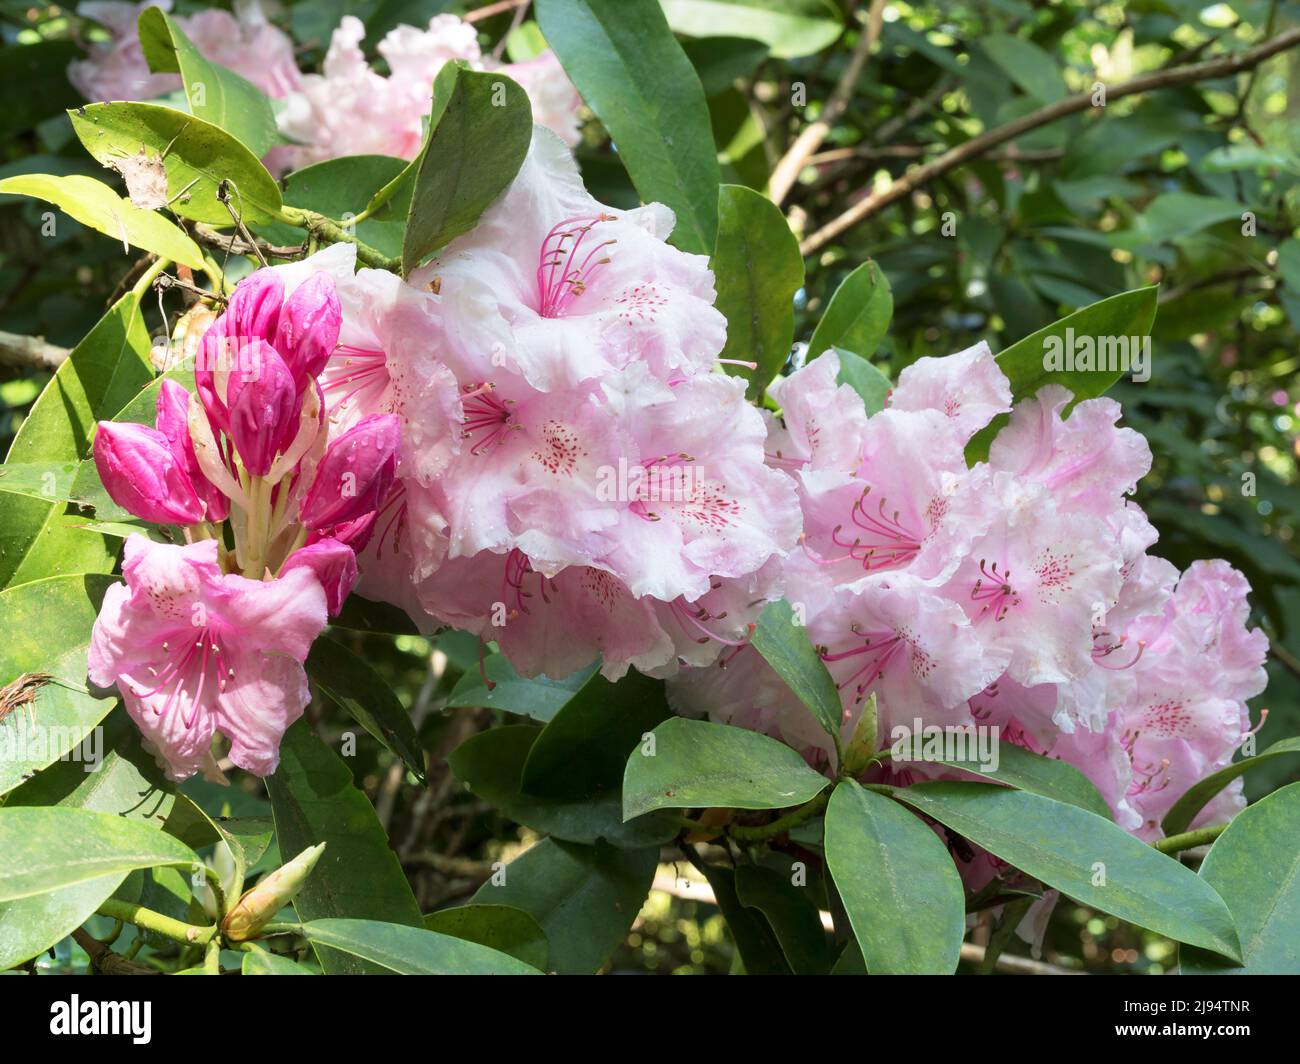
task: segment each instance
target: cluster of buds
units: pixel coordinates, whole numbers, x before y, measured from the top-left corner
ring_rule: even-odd
[[[196,357],[194,396],[174,380],[164,379],[158,396],[156,426],[101,422],[94,444],[95,459],[103,483],[114,501],[144,521],[183,526],[188,540],[215,538],[223,570],[255,579],[272,579],[288,565],[310,564],[326,589],[331,613],[337,612],[356,577],[355,552],[364,548],[396,474],[399,422],[394,415],[374,414],[332,437],[318,378],[337,343],[342,314],[331,276],[315,272],[287,295],[280,272],[268,268],[249,277],[236,288],[225,311],[204,334]],[[221,523],[229,522],[230,537],[223,535]]]
[[[358,578],[356,553],[364,548],[396,475],[400,422],[394,414],[374,413],[343,428],[328,417],[318,377],[337,345],[342,316],[334,280],[327,274],[298,267],[263,269],[240,283],[198,346],[194,394],[167,378],[158,393],[156,426],[101,422],[93,446],[101,480],[114,501],[145,521],[183,528],[185,544],[161,543],[138,533],[127,538],[122,569],[124,582],[108,589],[91,640],[87,674],[99,687],[117,687],[132,718],[172,779],[216,770],[210,744],[218,731],[230,741],[230,761],[260,776],[275,772],[283,731],[302,714],[310,695],[303,663],[330,615],[337,614]]]

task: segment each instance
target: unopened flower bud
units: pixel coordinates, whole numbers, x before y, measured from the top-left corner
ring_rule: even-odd
[[[298,409],[296,386],[291,372],[274,348],[261,340],[253,340],[244,345],[244,371],[231,374],[228,385],[230,436],[247,470],[253,475],[264,476],[269,472],[276,455],[285,444],[296,425]]]
[[[337,615],[356,582],[358,571],[355,554],[352,548],[333,538],[323,538],[301,548],[290,555],[281,570],[281,575],[295,568],[309,568],[316,576],[325,591],[329,616]]]
[[[873,692],[863,706],[851,740],[844,754],[844,769],[848,776],[857,777],[866,771],[878,747],[878,714],[876,694]]]
[[[294,375],[300,391],[322,371],[337,343],[342,319],[342,311],[333,278],[327,273],[317,272],[300,285],[285,302],[280,312],[274,343]]]
[[[197,494],[205,506],[207,520],[212,521],[223,521],[229,514],[229,501],[205,476],[200,466],[190,435],[188,417],[190,394],[183,386],[173,380],[164,379],[158,395],[156,407],[156,427],[167,440],[176,459],[184,467]]]
[[[315,478],[300,509],[300,521],[308,529],[318,530],[355,520],[378,509],[387,496],[395,476],[401,423],[395,414],[368,415],[330,444],[316,470]]]
[[[253,938],[300,890],[325,847],[324,842],[302,852],[293,859],[265,877],[242,895],[236,904],[230,908],[221,925],[223,934],[229,942],[238,942]]]
[[[186,470],[174,454],[167,438],[159,431],[137,423],[100,422],[93,446],[94,458],[102,483],[114,501],[137,517],[159,524],[191,524],[204,520],[204,508]]]

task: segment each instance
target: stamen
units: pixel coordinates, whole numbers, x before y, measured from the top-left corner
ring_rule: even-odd
[[[572,218],[560,222],[549,231],[542,243],[536,275],[539,295],[538,313],[543,317],[552,318],[562,317],[576,299],[585,293],[602,266],[609,264],[610,258],[601,251],[615,243],[613,239],[601,242],[590,248],[582,259],[578,259],[579,250],[596,224],[614,219],[603,212],[597,216]]]

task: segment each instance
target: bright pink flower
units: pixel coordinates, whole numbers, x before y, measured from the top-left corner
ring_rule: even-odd
[[[173,454],[185,469],[192,485],[205,506],[205,519],[210,522],[223,521],[229,514],[229,500],[203,473],[198,462],[188,424],[191,394],[176,381],[164,378],[161,384],[156,406],[156,427],[167,439]]]
[[[276,771],[280,738],[310,700],[303,661],[326,622],[326,594],[309,566],[300,566],[274,580],[260,581],[221,572],[215,539],[182,546],[158,544],[134,534],[126,541],[122,583],[109,587],[92,634],[88,668],[90,679],[100,687],[118,687],[128,711],[175,780],[193,775],[208,758],[213,733],[220,732],[231,741],[231,761],[263,777]]]
[[[358,575],[356,556],[352,548],[335,539],[326,537],[317,540],[295,551],[281,567],[280,577],[299,567],[308,568],[316,577],[326,594],[328,613],[332,616],[337,615],[346,599],[355,586]]]
[[[299,518],[304,527],[315,530],[325,529],[355,521],[377,511],[387,497],[395,476],[401,425],[395,415],[377,415],[366,417],[331,442],[317,467],[310,487],[300,507]]]
[[[101,480],[109,494],[120,506],[144,520],[161,524],[193,524],[204,520],[205,510],[183,461],[176,456],[168,439],[161,432],[140,424],[124,422],[99,422],[93,446],[95,462]]]
[[[269,472],[275,457],[287,444],[295,431],[301,404],[293,374],[275,349],[261,339],[253,338],[240,345],[245,368],[228,376],[226,391],[230,437],[247,471],[258,476],[264,476]]]

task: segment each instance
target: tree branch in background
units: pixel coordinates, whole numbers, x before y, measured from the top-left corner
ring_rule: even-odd
[[[845,71],[816,121],[804,129],[773,170],[769,183],[768,193],[773,202],[779,206],[789,192],[809,158],[816,152],[846,108],[869,55],[878,41],[881,33],[885,0],[873,0],[867,18],[867,25],[862,31]]]
[[[43,339],[4,332],[0,332],[0,365],[24,369],[54,370],[66,359],[69,353],[67,349],[46,343]]]
[[[885,189],[867,196],[806,238],[801,245],[803,255],[812,254],[838,236],[924,184],[1012,139],[1064,117],[1092,107],[1092,92],[1070,96],[974,137],[900,177]],[[1253,68],[1267,59],[1300,44],[1300,28],[1294,28],[1242,53],[1188,65],[1167,68],[1106,88],[1107,103],[1127,96],[1227,76]]]

